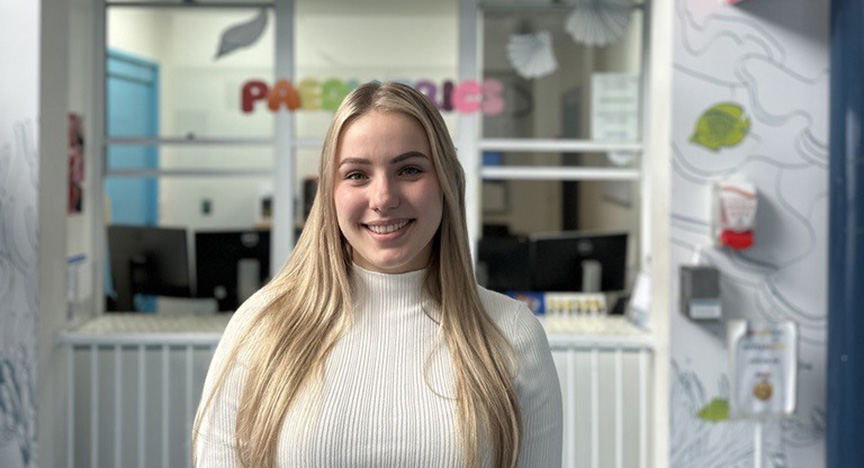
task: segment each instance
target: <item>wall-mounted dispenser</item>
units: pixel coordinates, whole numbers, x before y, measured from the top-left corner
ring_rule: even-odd
[[[715,244],[719,247],[726,247],[738,250],[743,250],[751,246],[754,240],[753,232],[758,198],[755,186],[750,182],[743,180],[724,180],[713,183],[712,204],[712,233]]]
[[[682,314],[694,320],[718,320],[722,318],[720,294],[720,271],[712,266],[694,265],[683,265],[680,269],[680,309]]]

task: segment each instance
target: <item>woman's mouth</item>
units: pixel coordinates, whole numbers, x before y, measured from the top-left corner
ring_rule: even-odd
[[[413,218],[412,219],[404,220],[385,225],[376,225],[362,224],[363,227],[371,234],[373,238],[381,240],[393,240],[403,235],[414,222]]]

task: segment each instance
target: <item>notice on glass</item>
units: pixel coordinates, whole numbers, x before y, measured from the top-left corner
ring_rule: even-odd
[[[796,325],[792,322],[766,323],[762,322],[732,321],[729,325],[730,378],[732,382],[730,405],[730,416],[740,418],[766,418],[791,415],[794,411],[796,403],[797,371],[797,345],[798,337]]]
[[[639,139],[639,76],[625,73],[594,73],[592,77],[591,90],[591,137],[595,140],[630,141]]]

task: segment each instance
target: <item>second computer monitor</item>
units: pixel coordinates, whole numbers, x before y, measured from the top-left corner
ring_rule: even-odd
[[[111,310],[124,311],[132,311],[136,309],[134,298],[137,295],[153,295],[183,297],[190,297],[190,278],[188,264],[186,229],[142,226],[109,225],[107,231],[111,275],[116,301]]]
[[[195,232],[195,250],[197,281],[197,297],[211,297],[217,299],[219,311],[233,311],[251,294],[266,283],[269,277],[270,263],[270,231],[266,230]]]
[[[531,281],[534,291],[583,291],[584,275],[587,271],[597,272],[598,263],[600,276],[599,291],[620,291],[625,289],[625,281],[627,250],[627,233],[587,233],[579,231],[571,231],[545,235],[532,235],[530,239],[530,261]]]

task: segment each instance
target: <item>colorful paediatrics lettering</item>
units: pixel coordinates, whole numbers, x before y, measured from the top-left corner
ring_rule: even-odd
[[[278,80],[271,89],[262,80],[250,80],[243,85],[241,96],[241,108],[244,113],[252,113],[255,108],[255,102],[267,99],[267,107],[274,112],[283,108],[289,111],[300,109],[310,111],[318,110],[335,111],[345,96],[359,85],[359,80],[342,81],[333,77],[322,82],[313,78],[305,78],[300,81],[296,88],[288,80]],[[440,89],[433,80],[419,80],[413,83],[405,79],[399,81],[412,86],[427,97],[441,111],[457,111],[461,113],[472,113],[480,111],[487,115],[496,115],[502,112],[505,106],[502,96],[503,86],[498,80],[488,79],[480,83],[470,80],[455,84],[451,80],[443,81]]]

